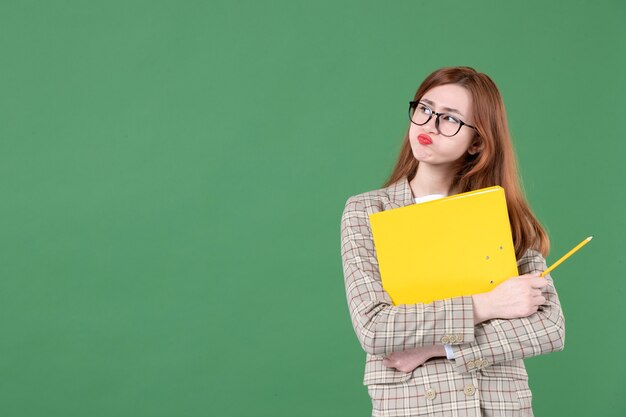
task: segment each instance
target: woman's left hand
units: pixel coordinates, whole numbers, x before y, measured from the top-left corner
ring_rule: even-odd
[[[411,372],[416,368],[426,362],[428,359],[441,356],[446,357],[445,349],[443,345],[430,345],[404,351],[394,352],[383,359],[383,366],[394,368],[402,372]]]

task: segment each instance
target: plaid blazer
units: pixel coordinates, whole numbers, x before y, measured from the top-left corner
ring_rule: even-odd
[[[426,304],[394,305],[382,287],[376,254],[369,222],[369,214],[416,203],[406,177],[388,187],[352,196],[346,201],[341,220],[341,251],[346,295],[351,321],[359,342],[366,353],[363,384],[367,386],[375,416],[532,416],[532,397],[523,358],[564,350],[564,319],[557,293],[550,275],[546,276],[549,285],[542,290],[547,302],[529,317],[513,319],[493,319],[474,326],[472,296],[445,299]],[[455,359],[449,360],[444,357],[430,359],[409,374],[383,366],[383,358],[393,352],[424,346],[451,343]],[[538,251],[529,249],[518,262],[519,275],[547,269],[546,261]]]

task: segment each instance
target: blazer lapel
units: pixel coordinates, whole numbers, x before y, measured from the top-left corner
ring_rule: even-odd
[[[415,203],[414,199],[408,180],[407,176],[403,176],[401,179],[391,185],[387,188],[387,192],[389,196],[390,203],[393,208],[397,208],[407,206]]]

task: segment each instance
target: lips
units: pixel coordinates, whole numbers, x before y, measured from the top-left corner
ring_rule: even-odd
[[[420,144],[425,145],[432,144],[432,140],[428,135],[424,134],[420,134],[417,139]]]

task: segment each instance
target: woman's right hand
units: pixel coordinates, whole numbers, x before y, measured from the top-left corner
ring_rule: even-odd
[[[475,324],[494,318],[510,319],[530,316],[536,312],[540,306],[547,301],[540,290],[548,285],[547,279],[540,276],[540,272],[531,274],[527,274],[510,278],[500,284],[496,288],[486,293],[473,295],[475,319]]]

